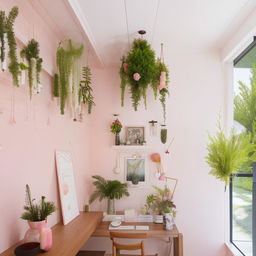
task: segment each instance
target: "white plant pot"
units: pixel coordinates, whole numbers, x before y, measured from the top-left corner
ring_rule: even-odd
[[[154,218],[154,222],[160,224],[164,223],[163,222],[163,215],[155,215]]]

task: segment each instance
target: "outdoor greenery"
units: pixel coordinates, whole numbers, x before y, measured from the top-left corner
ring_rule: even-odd
[[[235,134],[235,130],[231,130],[230,135],[226,136],[223,131],[219,125],[219,129],[215,136],[209,136],[210,142],[207,147],[208,154],[206,158],[207,162],[211,168],[210,174],[221,180],[225,182],[225,187],[229,182],[230,176],[239,171],[242,166],[250,163],[255,160],[255,152],[256,148],[254,144],[251,143],[251,136],[245,133],[239,134]]]
[[[32,96],[33,92],[39,93],[38,92],[38,86],[40,83],[40,75],[42,67],[42,64],[43,60],[39,56],[40,51],[39,47],[39,43],[34,39],[33,39],[29,41],[27,46],[23,48],[23,49],[20,53],[21,57],[26,59],[28,63],[28,73],[29,83],[30,99]]]
[[[91,71],[89,67],[87,66],[82,68],[82,75],[83,79],[84,80],[80,81],[79,95],[79,102],[87,105],[88,109],[88,114],[91,114],[92,107],[95,106],[94,99],[93,95],[92,94],[91,79]]]
[[[24,207],[25,212],[22,214],[21,218],[25,220],[32,221],[39,221],[46,220],[47,216],[51,215],[56,209],[56,208],[53,202],[46,202],[44,196],[42,196],[40,201],[37,205],[34,201],[36,200],[34,199],[32,199],[29,185],[26,185],[26,204]]]
[[[254,65],[251,70],[252,77],[250,79],[250,86],[248,86],[244,83],[241,81],[239,81],[239,94],[235,97],[234,102],[234,119],[237,121],[246,128],[247,132],[253,133],[253,135],[255,135],[256,119],[256,65]]]
[[[102,177],[98,175],[92,176],[95,180],[93,183],[96,189],[91,195],[89,201],[90,204],[96,200],[96,199],[100,199],[98,200],[101,201],[106,198],[111,199],[119,199],[123,197],[124,196],[129,196],[128,188],[127,190],[128,185],[117,180],[107,180]]]

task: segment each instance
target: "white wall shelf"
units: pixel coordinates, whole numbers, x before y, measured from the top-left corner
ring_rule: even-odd
[[[114,150],[124,151],[131,150],[143,150],[145,151],[153,149],[149,146],[145,145],[113,145],[112,148]]]

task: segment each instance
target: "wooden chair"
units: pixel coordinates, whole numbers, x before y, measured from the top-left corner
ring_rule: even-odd
[[[123,250],[133,251],[136,250],[140,250],[140,256],[158,256],[158,254],[150,255],[145,255],[144,248],[144,244],[142,240],[141,242],[134,244],[121,244],[116,242],[117,237],[118,238],[125,239],[143,239],[147,238],[147,234],[145,233],[133,233],[115,232],[110,232],[110,237],[112,241],[112,256],[132,256],[136,255],[138,256],[138,254],[121,254],[120,251]]]

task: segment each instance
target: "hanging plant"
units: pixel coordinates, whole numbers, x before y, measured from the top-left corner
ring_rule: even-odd
[[[39,56],[39,51],[40,53],[39,47],[39,43],[35,40],[33,39],[29,41],[27,46],[20,52],[21,57],[26,59],[28,63],[28,72],[29,84],[30,98],[32,98],[32,94],[38,93],[41,91],[40,78],[40,73],[42,68],[42,64],[43,60]]]
[[[13,84],[17,86],[19,86],[19,76],[20,72],[19,65],[17,57],[17,46],[15,38],[14,30],[13,28],[14,22],[18,14],[18,6],[17,8],[16,6],[12,8],[7,17],[6,16],[4,11],[0,11],[0,37],[1,47],[0,51],[1,55],[0,57],[1,61],[1,66],[2,70],[5,70],[6,59],[7,53],[9,58],[9,63],[8,68],[11,74],[12,74]],[[7,45],[7,41],[8,43],[8,48]]]
[[[1,68],[4,72],[3,62],[4,64],[5,58],[5,35],[6,27],[5,29],[6,20],[5,13],[4,11],[0,11],[0,58],[1,64]]]
[[[88,107],[88,114],[91,114],[92,107],[95,106],[94,99],[92,92],[93,91],[90,85],[91,85],[91,71],[89,67],[87,66],[82,68],[82,75],[83,79],[80,83],[79,94],[79,103],[82,103],[87,105]]]
[[[53,96],[55,97],[59,97],[59,75],[57,74],[55,74],[54,77],[53,92]]]
[[[157,70],[155,79],[157,86],[157,91],[159,91],[159,99],[161,103],[163,111],[163,114],[164,124],[166,120],[166,100],[169,95],[169,91],[168,87],[169,81],[169,71],[167,66],[162,62],[160,58],[158,58],[156,62],[156,70]]]
[[[59,79],[59,86],[60,104],[61,114],[64,114],[67,99],[68,99],[69,94],[72,99],[71,102],[72,106],[73,117],[76,121],[76,116],[79,106],[79,92],[80,76],[80,72],[81,68],[80,61],[83,51],[83,46],[82,44],[75,48],[71,40],[64,41],[66,42],[61,42],[57,50],[57,64]]]
[[[122,107],[124,102],[124,94],[126,85],[129,85],[131,94],[132,102],[135,111],[137,111],[138,106],[142,98],[143,98],[146,109],[146,92],[149,84],[155,86],[155,75],[156,71],[155,52],[151,48],[149,44],[146,40],[142,39],[135,39],[131,50],[126,57],[122,57],[122,64],[120,70],[120,74],[121,82],[120,86],[121,90],[121,101]]]

